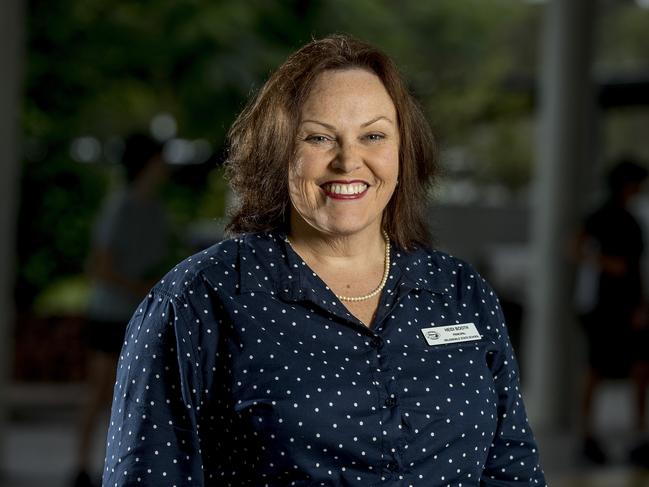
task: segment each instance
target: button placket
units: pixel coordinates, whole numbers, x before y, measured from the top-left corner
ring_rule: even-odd
[[[394,473],[398,472],[399,470],[399,466],[397,462],[395,461],[389,461],[385,466],[385,467],[389,472]]]
[[[388,344],[387,340],[380,336],[376,335],[370,339],[370,345],[376,352],[377,367],[375,372],[377,379],[376,385],[381,389],[382,419],[382,429],[381,433],[383,454],[385,458],[383,468],[385,480],[402,474],[401,457],[405,439],[402,432],[398,426],[401,421],[401,415],[397,409],[398,401],[396,395],[398,390],[393,382],[394,377],[390,366],[391,358],[385,349]]]

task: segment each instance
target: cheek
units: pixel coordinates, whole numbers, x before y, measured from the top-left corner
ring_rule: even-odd
[[[289,181],[289,189],[292,193],[300,190],[308,179],[306,172],[306,164],[302,158],[298,158],[290,164],[288,173]]]
[[[288,186],[290,198],[296,205],[296,199],[298,199],[301,192],[301,187],[303,184],[303,178],[301,177],[299,167],[297,163],[292,165],[289,169],[288,176]]]
[[[292,202],[296,207],[313,206],[318,198],[314,191],[313,182],[308,173],[307,166],[302,158],[298,158],[295,162],[291,164],[289,168],[288,181],[289,195]]]
[[[313,181],[316,176],[314,169],[315,165],[312,159],[301,152],[298,152],[294,161],[289,166],[289,178],[298,184],[302,184]]]
[[[379,178],[380,178],[386,187],[393,188],[396,184],[399,174],[399,155],[398,148],[386,147],[381,153],[377,159],[379,163],[377,168]]]

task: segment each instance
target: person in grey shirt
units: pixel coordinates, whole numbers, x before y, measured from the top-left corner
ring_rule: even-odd
[[[161,147],[147,135],[135,134],[127,138],[122,159],[127,183],[123,188],[109,194],[96,220],[92,236],[92,249],[87,262],[87,270],[92,280],[85,332],[85,337],[89,351],[88,373],[89,391],[79,430],[77,458],[77,469],[73,481],[75,487],[93,486],[88,470],[93,434],[100,416],[110,404],[117,360],[123,342],[126,325],[134,310],[156,280],[160,277],[159,271],[169,254],[169,231],[166,212],[157,195],[160,186],[166,179],[168,170],[161,154]]]

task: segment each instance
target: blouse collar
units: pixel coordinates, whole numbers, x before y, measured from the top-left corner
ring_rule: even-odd
[[[301,301],[312,291],[306,281],[312,281],[311,270],[289,244],[285,230],[277,229],[273,231],[244,234],[240,240],[243,246],[240,250],[239,260],[240,268],[240,292],[270,292],[287,301]],[[409,251],[402,250],[391,244],[391,283],[398,282],[400,288],[407,290],[424,290],[438,294],[449,294],[453,288],[451,278],[439,262],[447,258],[445,254],[420,248]],[[271,281],[265,284],[259,281],[260,274],[265,274],[263,280]]]

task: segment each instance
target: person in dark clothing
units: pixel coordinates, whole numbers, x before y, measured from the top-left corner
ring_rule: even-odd
[[[636,429],[639,435],[643,435],[646,425],[645,402],[649,368],[649,334],[643,297],[640,262],[644,247],[641,227],[629,210],[630,203],[635,195],[639,193],[648,173],[645,168],[629,160],[624,159],[614,166],[608,176],[609,196],[602,206],[587,217],[579,238],[579,248],[582,259],[589,255],[597,273],[597,280],[591,307],[582,314],[581,318],[587,341],[589,367],[586,377],[581,407],[582,417],[583,453],[586,458],[601,465],[607,461],[607,454],[594,436],[592,426],[594,393],[602,378],[618,378],[632,376],[635,388]],[[631,460],[635,463],[649,464],[646,446],[642,443],[631,451]]]

